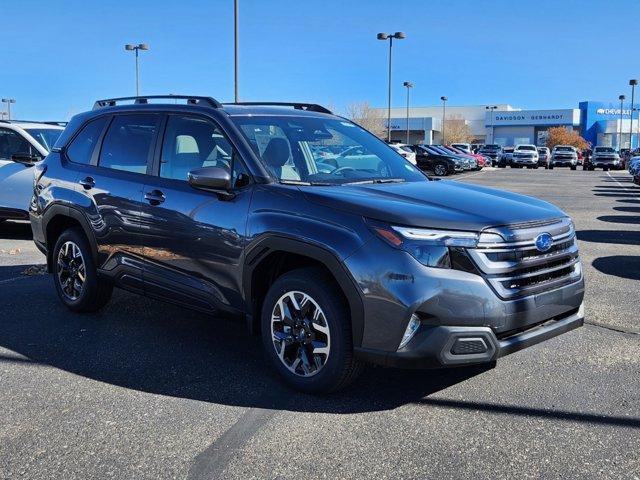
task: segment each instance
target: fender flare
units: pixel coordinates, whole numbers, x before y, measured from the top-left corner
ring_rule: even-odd
[[[97,265],[98,250],[95,235],[86,217],[79,209],[65,205],[55,204],[50,206],[43,212],[42,217],[43,233],[46,245],[48,246],[47,251],[47,266],[50,271],[52,265],[53,245],[49,246],[49,240],[47,237],[47,231],[49,223],[56,217],[63,216],[77,221],[83,230],[89,242],[91,249],[91,253],[95,264]]]
[[[333,275],[348,301],[351,317],[353,343],[354,347],[359,347],[362,341],[364,326],[364,302],[357,284],[336,254],[321,246],[307,241],[280,235],[266,235],[251,245],[247,250],[243,269],[242,286],[248,315],[259,318],[261,312],[253,312],[253,304],[251,287],[253,272],[260,262],[270,254],[276,251],[295,254],[311,258],[323,264]]]

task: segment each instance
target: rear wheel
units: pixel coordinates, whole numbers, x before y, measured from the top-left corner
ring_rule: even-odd
[[[354,356],[349,310],[341,293],[335,283],[323,270],[316,268],[305,268],[286,273],[277,279],[270,288],[265,298],[262,311],[262,333],[264,350],[271,363],[290,386],[308,393],[325,393],[341,389],[353,381],[361,371],[362,365]]]
[[[572,170],[576,170],[578,168],[574,165],[573,165],[569,168]]]
[[[53,251],[53,260],[54,282],[60,300],[71,310],[75,312],[91,312],[99,310],[106,305],[111,297],[113,287],[111,283],[98,277],[89,243],[81,230],[74,228],[65,231],[58,239]]]

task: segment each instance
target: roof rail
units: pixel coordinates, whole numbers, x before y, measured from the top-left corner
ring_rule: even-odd
[[[213,98],[211,97],[181,95],[156,95],[142,96],[124,97],[98,100],[94,103],[93,110],[95,110],[106,107],[115,106],[120,102],[133,100],[135,104],[149,104],[148,100],[162,99],[173,100],[187,100],[187,104],[200,105],[205,104],[213,108],[222,108],[222,104]]]
[[[236,102],[228,104],[230,105],[261,106],[289,106],[294,108],[294,109],[310,111],[322,113],[333,114],[330,110],[322,106],[317,104],[294,102]]]
[[[13,119],[10,120],[6,119],[0,119],[1,124],[2,123],[35,123],[51,125],[55,125],[65,127],[68,123],[69,122],[61,121],[49,121],[35,120]]]

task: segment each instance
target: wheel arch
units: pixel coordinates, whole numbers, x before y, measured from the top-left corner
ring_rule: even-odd
[[[47,247],[47,267],[49,272],[52,272],[53,252],[56,242],[59,237],[67,228],[80,227],[89,241],[91,252],[94,261],[97,265],[97,243],[93,232],[88,221],[81,211],[75,208],[64,205],[50,205],[43,215],[43,228],[45,243]]]
[[[356,284],[344,265],[334,253],[323,247],[302,240],[281,236],[272,235],[261,239],[249,248],[245,257],[242,286],[247,312],[247,320],[251,330],[256,332],[259,328],[262,300],[272,282],[280,275],[295,268],[316,265],[321,265],[333,279],[341,290],[347,302],[351,318],[352,335],[354,347],[361,345],[364,327],[364,308],[363,301]],[[258,278],[268,272],[274,272],[273,276]]]

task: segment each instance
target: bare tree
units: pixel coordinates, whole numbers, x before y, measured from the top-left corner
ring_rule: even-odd
[[[446,119],[444,124],[446,138],[445,139],[448,144],[455,143],[471,143],[475,137],[471,132],[469,127],[463,119]]]
[[[385,123],[383,117],[365,101],[366,102],[357,102],[347,105],[346,109],[347,117],[355,123],[381,138],[385,138],[386,132]]]

